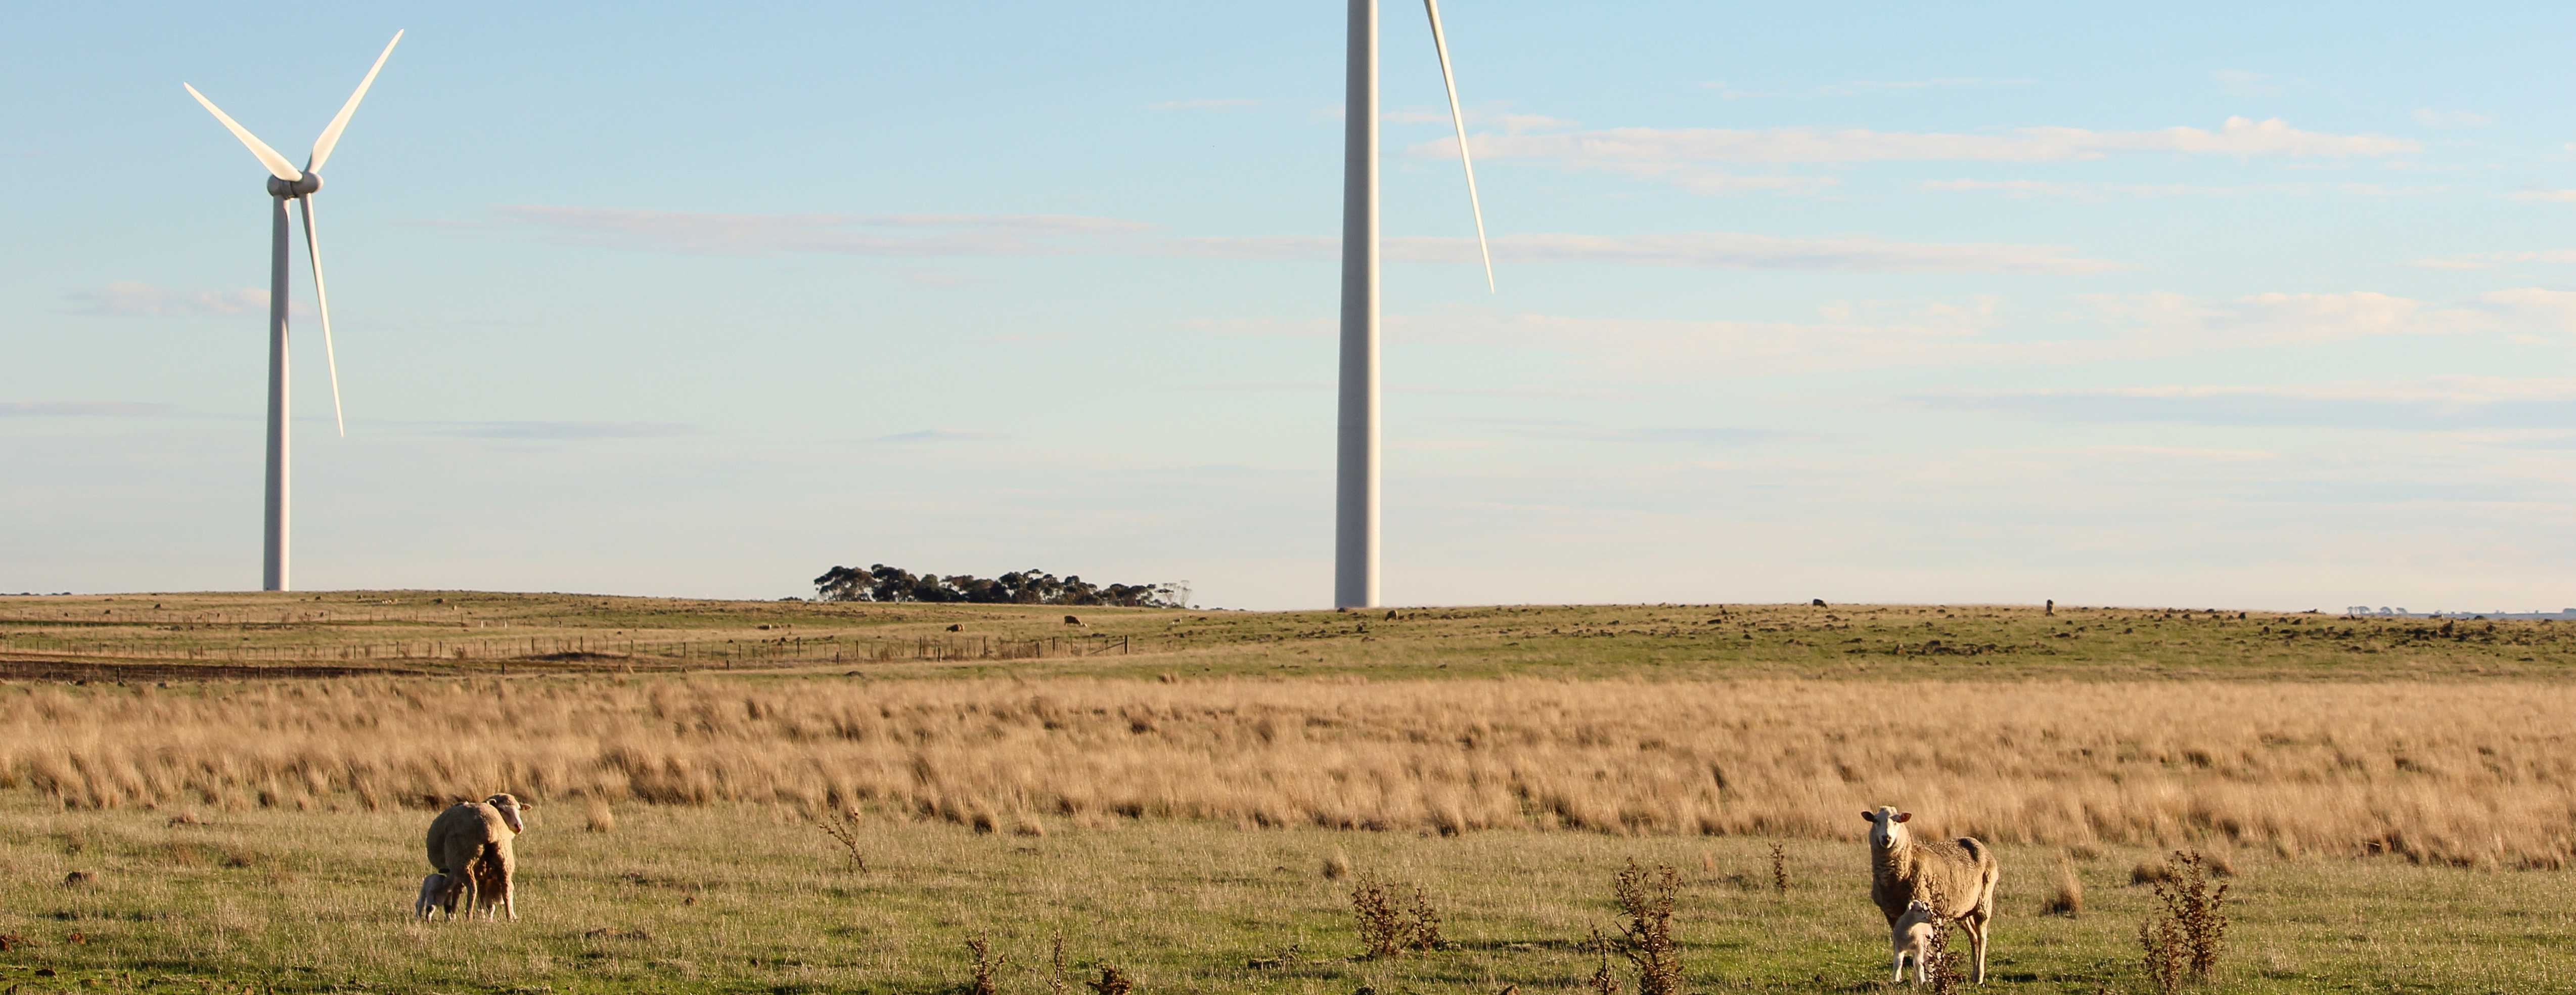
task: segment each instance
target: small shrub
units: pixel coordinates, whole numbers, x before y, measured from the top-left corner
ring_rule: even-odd
[[[1785,896],[1789,889],[1789,877],[1783,844],[1775,842],[1771,846],[1771,859],[1772,881],[1775,893]]]
[[[859,871],[865,873],[868,867],[855,832],[859,817],[858,811],[853,807],[831,815],[817,817],[814,821],[816,826],[842,846]]]
[[[586,831],[594,833],[608,833],[614,831],[615,823],[613,812],[605,799],[594,797],[588,801],[586,815]]]
[[[1355,879],[1351,899],[1364,957],[1379,958],[1396,956],[1411,936],[1411,924],[1404,921],[1390,897],[1386,885],[1371,874],[1361,874]]]
[[[1588,986],[1595,995],[1619,995],[1622,984],[1612,970],[1610,956],[1612,945],[1602,934],[1599,928],[1594,926],[1586,946],[1597,954],[1597,968],[1588,982]]]
[[[1101,968],[1101,978],[1096,981],[1087,981],[1083,983],[1097,995],[1129,995],[1132,985],[1116,966],[1104,964]]]
[[[1659,865],[1652,877],[1631,858],[1626,869],[1614,876],[1614,895],[1630,921],[1623,931],[1622,951],[1639,972],[1638,995],[1680,995],[1683,978],[1678,945],[1671,937],[1671,917],[1679,889],[1679,874],[1670,865]]]
[[[1068,988],[1068,966],[1062,935],[1059,930],[1052,938],[1050,957],[1051,972],[1049,982],[1049,995],[1066,995]]]
[[[1339,880],[1349,876],[1352,871],[1351,862],[1346,854],[1337,849],[1323,860],[1321,870],[1323,877],[1328,880]]]
[[[1007,963],[1007,957],[993,957],[987,937],[979,935],[964,941],[973,958],[973,978],[970,988],[970,995],[996,995],[997,990],[993,982],[993,975]]]
[[[1416,949],[1427,952],[1439,950],[1446,944],[1441,932],[1442,918],[1436,907],[1431,904],[1424,889],[1417,885],[1414,889],[1411,930],[1411,945]]]
[[[2190,979],[2205,982],[2213,978],[2224,947],[2228,923],[2225,910],[2229,885],[2223,882],[2211,889],[2208,859],[2200,853],[2178,851],[2165,862],[2152,886],[2162,909],[2155,918],[2141,925],[2139,934],[2149,978],[2160,990],[2174,991],[2187,974]]]

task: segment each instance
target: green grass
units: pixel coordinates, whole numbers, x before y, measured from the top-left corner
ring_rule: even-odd
[[[2312,614],[2061,607],[2052,616],[2025,606],[1509,606],[1354,612],[1232,612],[1002,606],[732,602],[569,595],[378,591],[310,594],[176,594],[0,598],[0,674],[27,677],[224,677],[223,665],[489,672],[863,667],[886,677],[987,676],[1014,673],[1142,677],[1162,675],[1647,677],[1798,676],[1862,679],[1995,679],[1999,678],[2320,680],[2503,676],[2556,679],[2576,672],[2576,624],[2536,621],[2434,623]],[[1038,656],[995,660],[1004,651]]]
[[[857,830],[869,870],[859,871],[831,838],[779,808],[625,808],[614,833],[582,833],[576,812],[540,808],[520,845],[522,922],[416,924],[409,917],[428,812],[256,811],[174,826],[164,812],[64,812],[11,792],[0,812],[0,932],[17,938],[0,958],[0,981],[28,994],[78,991],[689,992],[939,992],[960,990],[971,974],[964,941],[982,934],[1010,961],[998,978],[1002,992],[1048,992],[1047,943],[1060,933],[1078,971],[1117,963],[1143,992],[1480,993],[1577,989],[1593,965],[1574,945],[1595,925],[1616,934],[1609,879],[1628,859],[1679,866],[1686,884],[1676,919],[1692,990],[1875,991],[1886,974],[1886,932],[1869,899],[1860,821],[1848,843],[1786,842],[1792,889],[1774,895],[1766,839],[1620,838],[1586,833],[1481,833],[1452,838],[1127,821],[1089,832],[1051,823],[1047,836],[979,835],[951,824],[872,819]],[[2576,875],[2432,869],[2387,861],[2269,861],[2238,853],[2235,924],[2218,991],[2563,991],[2576,970]],[[2151,898],[2124,881],[2143,851],[2107,851],[2079,864],[2088,907],[2077,919],[2037,911],[2057,852],[2005,848],[1990,990],[2008,992],[2141,991],[2133,933]],[[1338,850],[1359,870],[1428,889],[1456,950],[1361,961],[1344,881],[1325,880],[1320,868]],[[75,869],[98,875],[92,887],[60,884]]]

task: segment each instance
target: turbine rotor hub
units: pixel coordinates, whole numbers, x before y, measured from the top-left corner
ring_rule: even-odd
[[[298,197],[317,192],[322,186],[322,179],[317,172],[306,171],[300,180],[288,181],[272,176],[267,181],[267,192],[274,197]]]

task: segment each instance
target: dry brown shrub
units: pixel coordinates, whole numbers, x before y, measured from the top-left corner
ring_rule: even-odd
[[[1953,831],[2008,845],[2267,848],[2278,854],[2385,855],[2441,866],[2561,866],[2575,853],[2551,804],[2576,788],[2576,728],[2554,717],[2576,711],[2576,686],[2521,682],[2434,684],[2022,683],[2006,696],[1983,684],[1748,680],[1710,683],[1111,681],[1090,680],[742,683],[700,676],[635,680],[364,680],[209,686],[203,695],[145,697],[47,685],[0,698],[0,779],[77,808],[200,807],[208,811],[475,798],[504,783],[532,799],[584,796],[681,806],[743,801],[878,812],[972,825],[980,813],[1044,812],[1085,828],[1129,818],[1205,819],[1249,825],[1466,832],[1497,828],[1840,838],[1849,797],[1905,797],[1947,813]]]
[[[1614,897],[1629,919],[1621,939],[1622,952],[1638,970],[1638,995],[1680,995],[1684,981],[1679,955],[1679,946],[1672,936],[1671,919],[1679,891],[1679,874],[1669,865],[1659,865],[1651,875],[1631,859],[1624,870],[1614,875]]]

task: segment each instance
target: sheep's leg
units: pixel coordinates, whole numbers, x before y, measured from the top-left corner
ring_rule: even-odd
[[[1891,942],[1893,950],[1892,974],[1891,983],[1901,983],[1904,979],[1905,970],[1908,960],[1908,934],[1904,931],[1892,926]]]
[[[1990,917],[1981,913],[1968,919],[1970,937],[1975,961],[1973,979],[1975,984],[1983,984],[1986,979],[1986,952]]]

